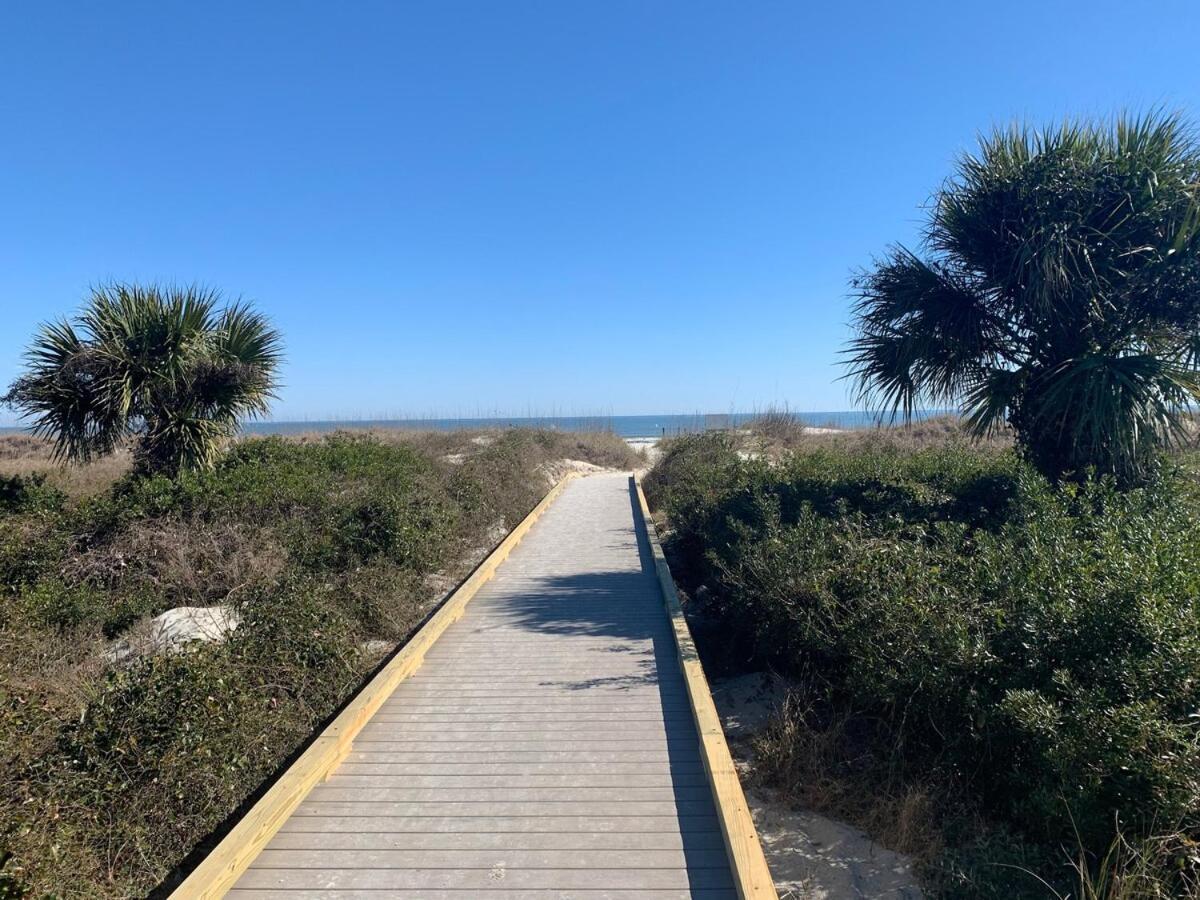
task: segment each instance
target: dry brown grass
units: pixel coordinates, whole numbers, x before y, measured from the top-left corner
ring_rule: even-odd
[[[47,483],[75,499],[102,493],[131,470],[131,454],[124,448],[109,456],[81,465],[59,463],[53,458],[52,445],[44,439],[24,434],[0,434],[0,476],[27,476],[40,473],[46,476]],[[455,464],[482,452],[504,433],[504,429],[440,431],[391,428],[345,429],[348,433],[368,435],[385,443],[409,445],[420,452],[444,463]],[[611,432],[573,432],[537,431],[545,451],[560,458],[580,460],[609,468],[631,469],[647,465],[644,453],[632,449],[623,439]],[[310,431],[287,435],[284,439],[302,444],[319,443],[329,432]],[[258,435],[245,435],[238,440],[254,440]]]
[[[235,521],[185,522],[175,519],[136,521],[107,540],[69,556],[61,572],[68,581],[112,589],[123,582],[126,589],[154,593],[163,609],[185,605],[209,605],[227,602],[237,592],[253,584],[274,582],[283,572],[288,562],[287,551],[268,529]]]
[[[101,653],[107,642],[99,629],[82,628],[67,632],[30,628],[17,624],[0,629],[0,670],[5,688],[18,697],[40,698],[40,702],[53,707],[78,709],[87,700],[92,685],[102,676],[105,667]]]
[[[906,854],[924,865],[933,862],[944,848],[941,824],[945,797],[931,787],[896,778],[886,765],[872,755],[861,738],[862,725],[847,717],[833,722],[818,722],[812,708],[799,692],[790,695],[768,728],[753,738],[756,778],[776,790],[790,803],[845,821],[863,830],[884,847]]]
[[[743,436],[746,451],[772,456],[819,447],[830,447],[851,449],[883,445],[905,450],[914,450],[958,444],[970,444],[986,450],[1001,450],[1013,446],[1012,433],[1006,429],[978,440],[969,433],[960,416],[944,415],[909,423],[900,423],[860,429],[828,430],[804,425],[797,417],[786,410],[768,410],[746,424]]]
[[[85,497],[103,492],[131,469],[131,456],[127,449],[122,449],[113,454],[82,465],[68,465],[54,461],[51,443],[43,439],[23,434],[0,434],[0,476],[27,476],[37,473],[45,474],[48,483],[72,497]]]

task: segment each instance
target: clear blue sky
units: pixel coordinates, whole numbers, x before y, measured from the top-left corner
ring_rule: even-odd
[[[924,201],[979,130],[1019,117],[1036,122],[1157,105],[1200,114],[1199,19],[1193,2],[848,3],[660,2],[212,2],[29,2],[5,4],[0,21],[0,377],[6,385],[19,370],[21,349],[39,321],[74,311],[93,282],[109,279],[198,281],[257,302],[286,334],[288,357],[276,418],[410,414],[719,412],[785,402],[799,411],[848,408],[836,354],[848,334],[847,276],[894,240],[915,241]]]

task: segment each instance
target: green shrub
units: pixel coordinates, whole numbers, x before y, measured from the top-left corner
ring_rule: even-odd
[[[103,599],[85,586],[69,585],[57,578],[49,578],[40,581],[24,590],[20,596],[19,603],[25,616],[35,624],[59,630],[69,630],[96,616]]]
[[[28,476],[0,477],[0,599],[6,595],[10,598],[19,590],[36,582],[64,553],[69,540],[64,515],[65,496],[58,490],[47,485],[44,473]]]
[[[421,490],[405,494],[390,492],[361,500],[342,510],[335,534],[341,550],[351,559],[364,561],[382,555],[403,566],[424,571],[436,569],[445,558],[448,540],[456,525],[453,507],[430,491]]]
[[[980,453],[958,446],[907,453],[881,448],[796,453],[775,465],[741,458],[718,436],[677,441],[645,483],[652,503],[664,510],[674,531],[673,546],[693,579],[705,583],[733,656],[754,664],[815,673],[828,684],[829,698],[880,724],[877,740],[906,769],[927,779],[964,785],[989,813],[1035,841],[1105,848],[1118,822],[1136,834],[1169,824],[1200,827],[1200,539],[1194,486],[1181,475],[1165,473],[1145,489],[1121,493],[1107,480],[1054,488],[1011,453]]]
[[[0,475],[0,513],[51,512],[61,511],[65,502],[65,493],[47,484],[45,473],[35,473],[28,476],[16,475],[9,477]]]
[[[47,807],[69,806],[72,826],[103,830],[116,847],[127,843],[131,852],[118,855],[118,878],[126,878],[146,865],[132,851],[140,842],[155,841],[157,879],[189,848],[196,835],[224,818],[354,687],[362,673],[357,637],[351,621],[338,607],[332,590],[300,580],[241,603],[241,624],[224,645],[195,645],[181,652],[145,658],[128,667],[109,670],[79,718],[62,726],[57,753],[35,763],[50,795],[42,798]]]
[[[52,572],[66,551],[71,538],[61,517],[27,516],[5,516],[0,513],[0,595],[9,600],[23,588],[37,582],[44,574]]]
[[[547,448],[554,448],[559,441],[553,433],[511,428],[501,433],[480,452],[466,459],[457,475],[459,483],[468,480],[480,485],[481,502],[475,510],[477,525],[486,527],[498,520],[510,527],[526,515],[545,492],[545,482],[527,477],[547,457]]]

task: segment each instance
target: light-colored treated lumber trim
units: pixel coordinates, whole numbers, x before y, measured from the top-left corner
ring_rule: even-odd
[[[315,785],[328,778],[351,751],[353,740],[397,686],[419,668],[426,654],[447,627],[462,616],[469,601],[487,581],[566,486],[579,473],[570,473],[558,482],[521,523],[517,525],[395,655],[386,664],[239,821],[171,895],[172,900],[215,900],[225,895],[258,854]]]
[[[652,552],[656,572],[673,630],[679,659],[700,743],[701,756],[712,792],[738,896],[744,900],[777,900],[778,896],[726,740],[707,680],[704,674],[640,481],[636,477],[631,479],[635,484],[639,509]]]

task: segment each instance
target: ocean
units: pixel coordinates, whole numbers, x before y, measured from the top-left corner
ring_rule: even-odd
[[[329,432],[341,429],[390,428],[421,430],[450,430],[519,427],[547,428],[565,431],[610,431],[624,438],[649,438],[699,432],[715,429],[738,427],[755,418],[758,413],[730,413],[726,414],[677,414],[622,416],[565,416],[354,420],[252,421],[244,424],[244,431],[253,434],[294,434],[306,432]],[[858,429],[874,427],[882,423],[878,414],[861,411],[798,412],[790,413],[807,426],[845,429]],[[915,411],[914,420],[943,415],[946,411]],[[0,434],[24,432],[20,426],[0,426]]]
[[[728,414],[677,414],[622,416],[491,417],[485,418],[362,420],[261,421],[246,423],[245,431],[256,434],[291,434],[309,431],[323,432],[341,429],[378,428],[398,428],[420,430],[447,430],[513,427],[533,427],[572,431],[607,430],[626,438],[650,438],[697,432],[719,428],[738,427],[756,417],[757,413],[732,413]],[[869,428],[880,424],[879,415],[864,411],[792,412],[798,420],[810,426],[849,429]],[[942,411],[919,411],[913,416],[919,419],[941,414]]]

